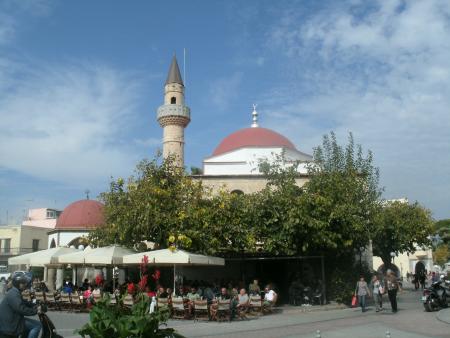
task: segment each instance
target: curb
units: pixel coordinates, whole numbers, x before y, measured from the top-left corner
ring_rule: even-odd
[[[448,309],[443,309],[438,312],[436,316],[438,320],[439,320],[445,323],[450,324],[450,308],[446,308]]]

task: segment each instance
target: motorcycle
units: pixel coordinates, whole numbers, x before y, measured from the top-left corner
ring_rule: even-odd
[[[42,325],[42,333],[41,338],[64,338],[56,332],[56,330],[55,326],[48,316],[46,314],[47,309],[45,305],[41,305],[41,310],[38,315],[40,321]]]
[[[430,312],[439,310],[439,309],[448,307],[450,300],[450,296],[449,281],[441,280],[433,283],[430,287],[426,288],[423,292],[422,300],[424,305],[425,311]]]
[[[63,336],[59,335],[56,331],[56,329],[53,323],[50,319],[46,314],[47,309],[45,305],[40,305],[41,309],[39,313],[38,312],[38,317],[42,325],[42,327],[41,338],[63,338]],[[5,334],[0,333],[0,338],[19,338],[23,336],[21,335],[18,336]]]

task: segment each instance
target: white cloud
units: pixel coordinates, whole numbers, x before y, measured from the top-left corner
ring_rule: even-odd
[[[125,136],[123,129],[131,123],[129,119],[138,96],[135,83],[128,75],[109,67],[93,64],[78,63],[69,65],[17,65],[13,71],[9,70],[9,74],[0,74],[0,88],[10,88],[0,93],[0,166],[40,178],[74,184],[78,182],[86,184],[107,180],[110,175],[132,167],[136,158],[126,147],[120,145],[120,139]]]
[[[277,26],[270,31],[268,45],[273,46],[276,53],[281,51],[287,59],[286,66],[292,70],[292,77],[286,85],[276,85],[267,103],[270,108],[271,124],[282,129],[302,146],[311,147],[319,142],[322,134],[332,130],[343,136],[349,131],[353,131],[359,142],[373,150],[382,173],[382,180],[387,189],[387,196],[407,196],[411,200],[417,199],[433,209],[438,217],[449,217],[448,204],[450,197],[450,132],[450,38],[450,5],[449,1],[381,1],[369,9],[368,2],[360,2],[318,12],[306,19],[299,20],[292,11],[287,12]],[[297,90],[305,94],[300,97],[295,95]]]

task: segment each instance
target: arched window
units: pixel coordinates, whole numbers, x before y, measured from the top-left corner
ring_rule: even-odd
[[[233,194],[241,195],[244,194],[242,190],[237,189],[230,192]]]
[[[171,104],[176,104],[176,97],[171,97]]]

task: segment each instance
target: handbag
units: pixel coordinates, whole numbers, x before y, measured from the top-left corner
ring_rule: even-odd
[[[356,307],[357,303],[357,298],[354,294],[352,297],[351,305],[352,307]]]

